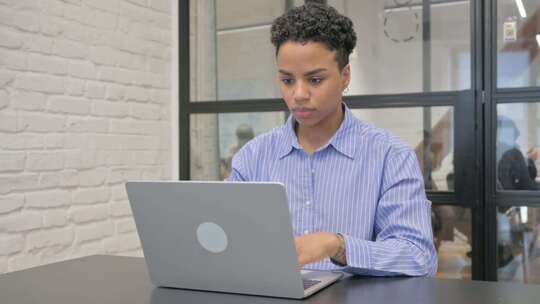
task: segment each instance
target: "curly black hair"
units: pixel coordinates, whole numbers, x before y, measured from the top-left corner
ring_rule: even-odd
[[[324,44],[332,51],[337,51],[336,56],[336,60],[341,71],[349,62],[349,56],[353,50],[356,44],[356,34],[354,30],[352,21],[347,17],[340,14],[332,7],[324,4],[316,3],[309,3],[289,10],[281,16],[275,19],[271,28],[271,42],[276,48],[276,56],[278,53],[279,49],[284,42],[291,41],[303,43],[312,42],[320,42]]]

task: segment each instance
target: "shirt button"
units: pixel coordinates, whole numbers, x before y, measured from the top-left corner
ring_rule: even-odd
[[[309,206],[311,203],[310,201],[307,201],[306,204],[307,205]]]
[[[309,230],[304,230],[304,234],[309,234]]]
[[[314,174],[315,172],[314,168],[313,170],[312,168],[311,173]]]

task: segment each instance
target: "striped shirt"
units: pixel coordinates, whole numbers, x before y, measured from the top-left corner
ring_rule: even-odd
[[[347,267],[340,267],[332,263],[329,258],[304,266],[309,269],[339,269],[351,273],[376,276],[405,275],[415,276],[434,275],[437,267],[437,257],[433,242],[431,223],[431,202],[426,198],[423,180],[415,154],[403,141],[388,132],[361,121],[354,117],[351,111],[344,104],[345,116],[340,126],[329,142],[309,156],[298,142],[294,129],[295,121],[291,115],[283,126],[256,137],[248,143],[234,156],[229,181],[270,181],[283,183],[286,188],[293,229],[295,236],[317,232],[342,233],[345,241]]]

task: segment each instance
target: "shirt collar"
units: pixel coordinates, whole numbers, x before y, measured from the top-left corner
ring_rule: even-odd
[[[346,105],[345,103],[342,103],[344,114],[344,118],[340,126],[336,132],[331,138],[328,143],[319,149],[320,150],[327,148],[330,145],[339,152],[349,158],[354,159],[355,151],[358,141],[358,137],[354,135],[354,123],[356,119],[350,109]],[[287,120],[284,126],[284,132],[283,143],[279,149],[278,158],[280,159],[291,153],[293,149],[302,149],[295,132],[295,120],[292,114],[290,115]]]

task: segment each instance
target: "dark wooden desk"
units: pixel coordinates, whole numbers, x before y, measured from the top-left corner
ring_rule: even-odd
[[[349,277],[327,288],[304,301],[282,299],[174,289],[155,288],[149,281],[144,260],[140,258],[105,256],[93,256],[6,274],[0,276],[0,304],[26,304],[30,303],[49,304],[62,304],[67,303],[90,304],[135,304],[142,303],[149,304],[210,303],[230,304],[253,303],[358,303],[383,304],[394,303],[405,304],[444,303],[463,304],[472,303],[476,304],[483,303],[495,304],[510,303],[540,303],[540,286],[505,283],[433,279],[429,278],[371,278]]]

